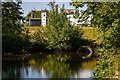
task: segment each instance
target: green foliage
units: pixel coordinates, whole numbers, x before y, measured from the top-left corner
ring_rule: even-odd
[[[58,5],[55,5],[51,4],[51,6],[54,6],[49,14],[49,16],[48,20],[49,18],[48,22],[49,20],[48,25],[50,26],[44,27],[46,28],[42,31],[40,30],[39,29],[35,35],[35,39],[37,43],[38,42],[44,45],[50,50],[61,50],[59,51],[64,50],[62,51],[67,50],[65,51],[72,50],[77,50],[82,43],[81,44],[82,39],[81,41],[82,34],[81,30],[77,27],[73,26],[70,25],[70,23],[67,18],[66,13],[64,10],[64,4],[62,7],[59,14],[58,9]]]
[[[120,48],[120,25],[119,27],[120,21],[120,17],[119,19],[120,13],[120,2],[96,2],[98,3],[94,2],[89,3],[87,2],[81,2],[77,3],[75,0],[70,4],[72,5],[76,7],[76,8],[81,7],[83,7],[86,3],[87,5],[87,10],[83,11],[83,12],[85,15],[85,17],[88,17],[88,15],[92,15],[92,25],[96,27],[98,27],[102,34],[101,37],[101,44],[102,42],[100,49],[102,50],[102,54],[100,53],[99,52],[100,56],[100,57],[97,62],[98,62],[98,65],[95,71],[95,78],[109,78],[113,77],[114,74],[112,74],[116,72],[114,71],[113,70],[113,66],[112,62],[113,63],[112,59],[110,59],[110,55],[111,56],[114,54],[119,53],[115,51]],[[110,51],[113,47],[114,48],[114,52],[110,52]]]
[[[37,18],[41,18],[41,11],[34,11],[34,17]],[[28,22],[31,17],[31,11],[30,11],[25,18],[26,22],[27,20]]]
[[[113,78],[114,73],[115,75],[115,70],[113,65],[116,63],[114,63],[115,61],[111,58],[114,56],[110,56],[112,52],[114,55],[114,52],[110,49],[103,48],[102,47],[103,51],[99,51],[99,55],[100,55],[99,59],[97,59],[97,66],[95,67],[94,76],[96,79],[100,78],[98,79],[107,78]]]
[[[50,49],[61,50],[68,50],[78,48],[80,46],[80,42],[82,34],[78,28],[70,25],[70,23],[67,18],[66,15],[66,13],[64,11],[64,4],[62,8],[61,7],[61,11],[62,12],[58,13],[58,5],[56,5],[56,8],[52,10],[49,16],[49,25],[50,26],[46,27],[44,34],[45,39],[46,37],[46,41],[48,46],[46,46]]]
[[[32,39],[33,37],[32,43],[32,47],[31,49],[33,52],[38,51],[36,52],[40,51],[44,51],[46,48],[45,44],[46,46],[46,42],[45,42],[43,34],[41,29],[39,29],[34,33]],[[41,27],[42,27],[42,26],[41,25]]]
[[[65,50],[74,49],[80,46],[80,40],[82,35],[78,30],[77,28],[70,26],[72,27],[63,27],[61,30],[57,31],[59,30],[55,30],[57,29],[53,27],[47,28],[47,29],[44,34],[45,34],[45,37],[47,37],[47,41],[46,39],[48,46],[49,49],[54,49],[63,50],[61,49]]]
[[[22,15],[21,17],[22,12],[19,10],[23,9],[21,7],[21,2],[16,3],[14,2],[2,2],[2,38],[3,50],[3,54],[4,52],[7,53],[12,53],[10,52],[14,53],[21,52],[23,48],[24,50],[26,45],[27,47],[26,42],[27,41],[26,38],[27,38],[25,34],[27,34],[22,32],[24,31],[22,27],[21,29],[21,22],[23,19]],[[24,43],[25,41],[25,45]]]
[[[77,10],[74,17],[77,18],[79,18],[79,10]]]
[[[120,33],[118,33],[119,31],[120,18],[119,20],[120,10],[119,12],[120,8],[120,2],[112,2],[114,3],[106,2],[97,2],[99,3],[93,2],[89,3],[83,2],[78,2],[80,3],[75,2],[71,3],[73,6],[78,7],[83,7],[86,3],[87,5],[87,10],[81,12],[87,15],[84,15],[87,19],[88,15],[92,15],[92,19],[91,22],[92,20],[92,25],[99,28],[102,33],[102,42],[106,44],[104,45],[109,44],[109,47],[112,46],[116,45],[119,46],[120,41],[119,37],[120,39],[119,35]]]

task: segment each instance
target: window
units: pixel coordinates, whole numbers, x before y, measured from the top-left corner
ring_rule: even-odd
[[[43,14],[43,17],[45,17],[45,14]]]

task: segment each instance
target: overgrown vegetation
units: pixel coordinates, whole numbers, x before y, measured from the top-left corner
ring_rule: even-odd
[[[101,42],[102,42],[100,47],[96,50],[101,52],[98,52],[100,56],[97,62],[98,66],[96,67],[94,75],[95,75],[95,78],[112,78],[114,76],[115,72],[114,67],[114,62],[112,58],[111,60],[111,56],[113,56],[117,54],[118,55],[120,47],[119,43],[120,39],[120,30],[119,32],[120,26],[119,27],[120,21],[120,17],[119,19],[120,13],[120,2],[96,2],[98,3],[94,2],[89,3],[85,2],[77,2],[73,1],[71,4],[74,6],[76,6],[76,8],[81,7],[82,7],[87,4],[87,10],[83,11],[83,13],[86,18],[90,15],[92,15],[92,25],[99,28],[100,32],[102,33],[101,38]]]

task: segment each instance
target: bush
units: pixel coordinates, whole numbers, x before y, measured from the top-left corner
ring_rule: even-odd
[[[46,39],[45,40],[47,44],[48,45],[46,45],[48,49],[61,50],[71,50],[69,49],[74,50],[75,48],[79,49],[78,48],[80,45],[81,38],[82,34],[78,29],[77,27],[71,26],[66,26],[62,28],[60,29],[62,30],[59,30],[53,27],[46,27],[46,29],[44,33],[43,33]]]

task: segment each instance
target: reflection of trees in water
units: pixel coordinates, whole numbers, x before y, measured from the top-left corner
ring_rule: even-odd
[[[74,77],[73,75],[73,78],[88,78],[93,77],[93,71],[96,64],[96,60],[94,59],[88,59],[90,60],[86,60],[78,61],[78,62],[73,60],[70,64],[71,66],[70,65],[71,73],[73,73]],[[77,66],[76,67],[76,65],[77,65]]]
[[[41,70],[42,75],[48,75],[53,78],[68,78],[71,74],[71,72],[74,73],[76,72],[79,67],[80,69],[80,62],[75,62],[77,63],[74,62],[73,64],[69,64],[72,62],[69,62],[70,56],[66,55],[49,55],[45,58],[40,60],[39,59],[35,60],[37,59],[33,59],[29,60],[29,65],[33,67],[31,68],[36,68]],[[77,66],[77,70],[76,68]],[[73,67],[75,68],[72,68]]]
[[[24,61],[8,61],[4,62],[3,67],[3,77],[11,78],[12,77],[16,78],[23,77],[33,77],[33,75],[30,76],[31,71],[33,74],[34,72],[39,74],[40,76],[37,77],[47,78],[46,77],[50,78],[48,77],[55,78],[69,78],[70,76],[73,77],[76,75],[79,77],[78,75],[80,74],[80,69],[85,70],[93,68],[91,69],[93,69],[95,65],[95,63],[93,59],[92,60],[84,61],[79,60],[79,61],[74,60],[73,58],[68,55],[60,55],[56,54],[58,55],[49,55],[45,57],[34,57]]]
[[[12,61],[14,62],[9,63],[9,61],[2,61],[5,63],[2,63],[2,68],[3,66],[2,71],[2,78],[19,78],[21,75],[21,71],[20,71],[22,66],[20,62]]]
[[[47,59],[42,63],[42,66],[45,72],[53,72],[51,74],[51,78],[64,78],[69,77],[69,73],[68,75],[69,71],[69,64],[66,62],[69,58],[69,56],[65,55],[64,56],[58,55],[49,55],[48,57],[47,55]]]

